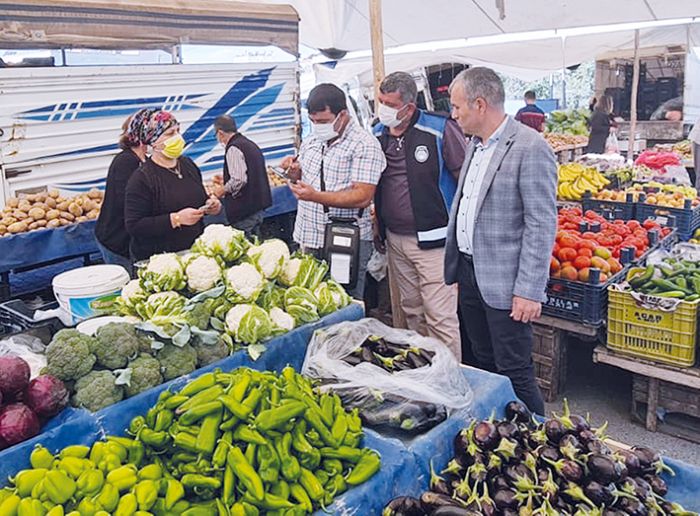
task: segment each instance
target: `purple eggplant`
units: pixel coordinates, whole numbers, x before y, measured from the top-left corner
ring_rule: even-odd
[[[402,496],[394,499],[385,507],[382,513],[382,516],[424,516],[425,514],[420,501],[418,499],[406,496]]]
[[[497,429],[500,437],[503,438],[519,440],[520,438],[520,430],[516,424],[512,422],[508,421],[502,421],[497,424]]]
[[[507,490],[500,490],[496,491],[493,497],[494,502],[498,510],[511,509],[517,509],[519,506],[519,502],[514,491],[509,489]]]
[[[567,481],[579,483],[584,475],[583,468],[577,463],[571,460],[565,459],[561,459],[558,461],[554,462],[547,460],[546,461],[549,465],[553,467],[558,476]]]
[[[584,494],[597,506],[608,506],[612,505],[614,498],[613,489],[609,486],[603,485],[591,479],[584,487]]]
[[[512,401],[507,404],[505,408],[506,418],[509,421],[523,423],[528,423],[531,419],[531,414],[527,407],[522,403],[518,401]]]
[[[561,456],[558,449],[554,447],[545,445],[538,448],[538,463],[542,466],[547,465],[545,459],[555,462],[559,460]]]
[[[477,516],[481,513],[475,512],[460,506],[443,506],[438,508],[430,514],[433,516]]]
[[[547,437],[550,443],[554,445],[558,445],[560,441],[566,433],[566,429],[562,423],[558,420],[554,419],[550,419],[545,422],[544,426],[544,430]]]
[[[431,514],[439,507],[447,506],[450,507],[462,507],[462,505],[456,500],[447,495],[435,493],[427,491],[421,494],[420,500],[421,506],[424,512]]]
[[[649,475],[644,477],[651,487],[654,492],[658,495],[662,497],[666,496],[668,489],[665,481],[660,477],[656,475]]]
[[[499,444],[499,435],[496,426],[492,423],[488,421],[481,421],[474,427],[474,442],[483,450],[492,450]]]
[[[674,473],[672,469],[665,464],[659,453],[649,448],[643,447],[633,447],[633,451],[638,457],[640,461],[640,465],[643,473],[655,474],[660,475],[664,470],[673,475]]]
[[[585,444],[586,451],[589,453],[603,455],[610,455],[611,451],[607,445],[603,441],[597,440],[592,440]]]
[[[616,462],[608,456],[597,454],[593,454],[588,457],[587,466],[591,476],[591,478],[604,485],[620,481],[622,477],[622,469],[624,465]]]
[[[510,485],[506,477],[502,474],[496,476],[491,479],[491,487],[494,491],[510,489]]]
[[[431,459],[430,464],[430,479],[429,486],[430,490],[438,494],[451,495],[451,490],[449,485],[446,480],[442,477],[436,474]]]
[[[632,516],[648,516],[649,512],[644,503],[636,499],[623,497],[618,502],[618,507],[626,514]]]
[[[638,456],[633,451],[627,450],[619,450],[616,454],[622,461],[627,468],[629,475],[636,476],[642,473],[642,468],[641,463]]]

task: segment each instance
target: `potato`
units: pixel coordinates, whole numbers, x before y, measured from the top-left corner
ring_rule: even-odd
[[[80,216],[76,218],[76,222],[79,223],[85,222],[89,219],[85,216]]]
[[[60,211],[60,218],[63,219],[67,220],[71,222],[75,220],[75,216],[71,213],[66,211],[62,211],[61,213]]]
[[[38,221],[45,218],[46,214],[45,210],[42,209],[37,207],[33,207],[29,212],[29,216],[36,221]]]
[[[37,202],[36,201],[36,195],[34,194],[28,194],[26,198],[27,201],[31,203]]]
[[[50,197],[48,197],[45,202],[46,206],[50,209],[52,209],[56,208],[57,204],[56,200],[54,198]]]
[[[18,221],[19,220],[14,217],[10,216],[5,216],[1,219],[0,220],[0,224],[5,225],[3,226],[8,226]]]
[[[68,210],[70,213],[77,217],[77,216],[81,216],[83,214],[83,210],[81,206],[74,202],[69,205]]]
[[[13,224],[8,227],[7,229],[9,233],[15,234],[19,233],[26,232],[28,228],[28,226],[25,222],[21,221]]]
[[[37,202],[33,205],[33,209],[39,208],[45,211],[48,211],[49,208],[48,207],[45,203],[41,202]]]
[[[49,190],[48,192],[48,196],[55,199],[59,198],[60,194],[58,190]]]
[[[13,212],[12,216],[18,220],[19,221],[23,220],[27,218],[28,218],[28,213],[24,211],[17,209]]]
[[[77,196],[72,199],[72,202],[77,205],[82,207],[84,202],[84,198],[81,196]]]
[[[48,194],[45,192],[41,192],[37,194],[36,195],[36,201],[39,202],[44,203],[48,197]]]
[[[52,219],[48,221],[46,227],[49,228],[56,228],[61,226],[61,222],[57,217],[56,219]]]
[[[68,208],[71,202],[65,201],[58,202],[57,200],[57,204],[56,209],[57,209],[62,212],[68,211]]]
[[[17,208],[17,209],[26,212],[27,214],[32,207],[32,204],[25,200],[21,200]]]
[[[62,226],[66,226],[72,224],[73,222],[68,220],[64,218],[61,218],[59,219],[61,227]]]
[[[87,199],[83,201],[82,207],[85,212],[89,212],[93,210],[97,207],[97,203],[96,203],[90,199]]]
[[[59,211],[55,209],[52,209],[47,211],[45,217],[47,221],[58,219],[60,215]]]
[[[6,205],[11,208],[17,208],[19,204],[19,199],[15,197],[10,197],[7,201]]]
[[[7,233],[7,226],[0,224],[0,236],[2,236]]]
[[[87,195],[90,199],[94,199],[103,198],[104,193],[100,190],[95,189],[91,189],[87,194]]]
[[[40,227],[38,224],[38,222],[34,222],[30,224],[29,223],[28,230],[31,231],[37,229],[41,228]],[[45,224],[45,221],[44,222]]]
[[[95,209],[93,209],[86,214],[87,218],[87,219],[92,220],[97,219],[97,218],[99,215],[99,210]]]

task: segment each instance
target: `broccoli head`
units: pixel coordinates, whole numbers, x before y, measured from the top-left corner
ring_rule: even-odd
[[[142,354],[138,357],[130,362],[127,367],[131,370],[130,382],[125,386],[125,392],[127,397],[133,396],[163,383],[163,377],[161,373],[161,365],[158,360],[147,354]]]
[[[190,310],[186,314],[186,322],[189,326],[198,328],[201,330],[206,330],[209,326],[210,320],[214,306],[214,299],[209,299],[197,304]]]
[[[122,386],[114,384],[116,379],[114,375],[111,371],[101,370],[103,371],[92,371],[75,382],[75,393],[72,399],[72,404],[77,407],[82,407],[94,412],[114,404],[122,400],[124,396],[124,390]]]
[[[214,344],[203,343],[200,339],[196,338],[192,340],[192,347],[196,350],[197,358],[197,367],[203,367],[217,361],[229,356],[230,352],[228,347],[222,339],[217,339],[216,343]]]
[[[160,362],[162,374],[165,381],[167,381],[189,373],[196,369],[197,361],[197,353],[193,347],[188,344],[180,347],[170,344],[166,344],[157,354],[157,358]]]
[[[142,347],[142,337],[138,334],[134,325],[120,322],[121,323],[110,323],[101,327],[97,330],[91,351],[96,356],[97,364],[109,369],[116,369],[125,367],[129,359],[137,356]]]
[[[76,380],[88,374],[92,369],[96,361],[96,357],[91,350],[96,344],[97,340],[74,329],[63,329],[56,333],[45,351],[47,362],[46,373],[65,381]]]

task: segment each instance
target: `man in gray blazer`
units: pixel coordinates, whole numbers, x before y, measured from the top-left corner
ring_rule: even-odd
[[[504,91],[502,81],[492,69],[478,67],[464,70],[454,80],[450,88],[452,115],[465,133],[474,135],[467,150],[450,216],[445,251],[445,282],[459,284],[461,317],[479,367],[509,376],[518,397],[534,412],[544,415],[544,403],[536,382],[532,360],[532,321],[540,316],[549,270],[550,256],[555,237],[557,220],[556,197],[557,167],[553,152],[540,134],[507,116],[504,111]]]

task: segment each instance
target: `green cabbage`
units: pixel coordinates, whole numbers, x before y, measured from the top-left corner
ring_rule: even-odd
[[[293,317],[298,325],[309,323],[319,319],[318,306],[317,300],[312,291],[303,287],[292,286],[285,293],[285,311]]]

